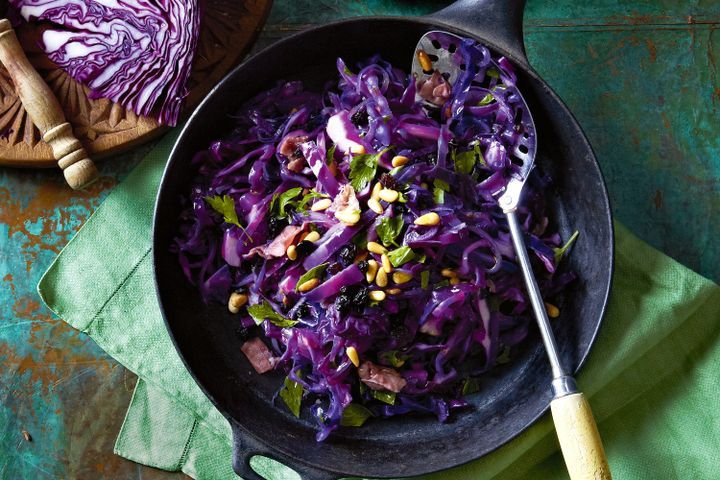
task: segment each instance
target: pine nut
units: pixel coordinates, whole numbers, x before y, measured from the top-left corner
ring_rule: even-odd
[[[397,288],[391,288],[386,291],[387,294],[392,295],[397,295],[401,293],[402,291],[401,289]]]
[[[399,194],[396,190],[388,189],[382,189],[379,193],[379,198],[389,203],[392,203],[398,200]]]
[[[418,50],[417,55],[421,68],[426,72],[433,72],[433,67],[432,62],[426,52],[422,50]]]
[[[366,152],[365,147],[362,145],[357,145],[350,147],[349,152],[354,155],[358,155],[365,154]]]
[[[408,282],[413,279],[413,277],[410,273],[402,271],[395,271],[392,276],[393,282],[397,284],[403,284]]]
[[[242,294],[238,292],[233,292],[230,296],[228,302],[228,309],[231,313],[235,314],[239,312],[240,308],[242,308],[248,301],[248,297],[246,294]]]
[[[312,231],[305,237],[304,241],[315,242],[320,239],[320,234],[316,231]]]
[[[346,348],[346,353],[351,362],[357,367],[360,365],[359,356],[357,351],[354,346],[350,346]]]
[[[556,318],[560,315],[560,311],[557,306],[547,302],[545,302],[545,306],[547,313],[550,318]]]
[[[409,161],[409,158],[405,156],[401,156],[399,155],[392,158],[391,163],[393,167],[398,167],[406,165]]]
[[[388,283],[388,278],[387,274],[384,269],[379,269],[376,275],[375,282],[378,287],[386,287]]]
[[[374,301],[379,301],[377,302],[383,301],[386,297],[386,293],[380,290],[374,290],[369,293],[369,298]]]
[[[382,267],[383,265],[383,270],[388,274],[392,273],[393,269],[393,267],[387,254],[382,254],[381,259]]]
[[[455,277],[450,278],[449,282],[451,286],[452,285],[456,285],[460,283],[462,281],[458,278],[460,277],[455,276]]]
[[[368,251],[380,255],[385,254],[387,253],[387,249],[379,243],[370,241],[372,242],[368,242],[367,247]]]
[[[343,223],[350,225],[354,225],[358,223],[360,219],[360,212],[358,211],[346,212],[348,211],[335,211],[335,217]]]
[[[319,200],[316,202],[311,206],[311,210],[316,212],[325,210],[331,206],[332,202],[332,200],[328,198],[324,198],[324,199]]]
[[[293,261],[297,259],[297,255],[296,246],[294,245],[290,245],[287,249],[286,254],[289,259]]]
[[[372,198],[370,198],[367,203],[369,208],[376,213],[380,215],[384,212],[384,210],[381,204],[376,199]]]
[[[375,183],[371,192],[371,198],[377,200],[379,199],[379,194],[382,189],[382,185],[378,182],[379,183]]]
[[[414,224],[422,226],[434,226],[439,224],[440,218],[438,214],[434,212],[430,212],[419,217],[415,219]]]
[[[453,270],[449,268],[445,268],[441,270],[441,275],[446,278],[452,278],[457,276],[457,273]]]
[[[368,283],[372,283],[374,280],[378,271],[379,267],[379,266],[376,260],[372,259],[368,261],[368,268],[366,274],[366,279]]]
[[[306,292],[313,289],[314,288],[319,284],[319,280],[317,278],[313,278],[311,279],[306,281],[297,287],[298,292]]]

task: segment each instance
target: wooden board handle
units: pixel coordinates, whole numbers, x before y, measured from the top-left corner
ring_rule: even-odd
[[[26,111],[43,136],[43,140],[49,144],[68,183],[74,189],[82,189],[97,179],[98,173],[94,164],[88,157],[80,142],[74,136],[71,125],[67,122],[59,102],[48,86],[30,63],[20,45],[10,22],[3,18],[0,22],[0,61],[6,68],[12,79],[18,94]]]
[[[575,393],[554,399],[551,403],[551,410],[561,448],[571,480],[611,480],[611,474],[602,443],[590,406],[582,393]]]

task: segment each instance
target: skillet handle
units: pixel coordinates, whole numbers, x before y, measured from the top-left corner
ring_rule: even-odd
[[[522,22],[526,0],[458,0],[447,7],[428,16],[430,20],[462,29],[496,46],[510,56],[512,60],[524,66],[529,66],[524,46]]]
[[[255,471],[249,462],[253,457],[258,455],[270,458],[283,464],[292,469],[300,475],[301,480],[338,480],[340,476],[304,463],[297,459],[293,459],[274,451],[263,443],[258,440],[245,429],[232,420],[230,421],[233,437],[233,470],[245,480],[283,480],[278,476],[265,478]]]

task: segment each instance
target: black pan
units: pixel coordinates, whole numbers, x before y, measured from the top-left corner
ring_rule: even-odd
[[[291,36],[256,54],[222,80],[193,114],[175,145],[161,183],[154,219],[154,262],[158,296],[169,333],[189,371],[214,405],[228,418],[234,435],[234,470],[246,479],[261,479],[251,468],[248,460],[255,455],[269,456],[294,468],[305,479],[329,480],[347,476],[387,478],[418,475],[450,468],[474,460],[505,444],[539,418],[547,409],[551,399],[549,363],[535,331],[512,362],[495,369],[483,379],[481,392],[470,397],[474,408],[456,414],[450,423],[441,424],[433,417],[410,417],[371,421],[361,428],[336,430],[325,443],[316,443],[313,419],[295,417],[271,401],[283,378],[278,374],[256,375],[240,350],[240,341],[234,334],[234,322],[223,305],[205,305],[194,288],[185,281],[176,258],[168,249],[176,229],[180,206],[178,199],[188,193],[192,174],[191,155],[231,130],[232,121],[228,118],[244,100],[284,79],[301,79],[319,88],[327,79],[335,78],[335,59],[340,55],[350,64],[378,52],[394,64],[409,69],[416,42],[427,30],[442,29],[477,39],[511,59],[518,68],[519,86],[532,110],[539,134],[538,165],[558,182],[551,212],[565,239],[576,229],[582,233],[564,267],[574,270],[580,277],[554,325],[562,360],[571,371],[576,371],[586,358],[601,323],[609,290],[613,261],[613,235],[609,203],[602,175],[588,141],[568,109],[528,64],[522,43],[522,14],[525,0],[462,0],[433,15],[416,18],[359,18],[329,24]]]

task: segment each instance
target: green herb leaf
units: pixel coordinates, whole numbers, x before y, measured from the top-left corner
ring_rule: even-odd
[[[372,412],[362,405],[354,403],[350,403],[343,411],[340,423],[343,426],[359,427],[363,425],[367,419],[372,416]]]
[[[443,204],[444,202],[444,197],[445,191],[442,189],[436,186],[433,190],[433,197],[436,204],[437,205]]]
[[[579,231],[576,230],[568,240],[562,247],[557,248],[553,248],[554,254],[554,260],[556,266],[565,254],[570,248],[573,244],[579,235]]]
[[[290,377],[285,377],[284,386],[279,393],[280,398],[282,399],[289,409],[296,417],[300,417],[300,410],[304,389],[300,384],[290,379]]]
[[[493,78],[500,78],[500,74],[497,69],[492,68],[494,69],[488,69],[486,72],[486,76]]]
[[[391,351],[382,352],[379,356],[379,360],[381,363],[390,365],[396,368],[402,367],[405,363],[410,357],[406,355],[401,354],[396,350],[389,350]]]
[[[397,237],[399,236],[403,228],[404,224],[403,220],[401,216],[397,216],[392,218],[387,217],[383,217],[376,228],[377,235],[386,247],[391,245],[398,246],[396,242]]]
[[[387,254],[392,265],[396,268],[414,259],[415,258],[415,254],[410,247],[406,246],[403,246],[391,251]]]
[[[429,285],[430,272],[427,270],[423,270],[421,273],[421,288],[423,289],[427,289]]]
[[[302,187],[296,187],[279,194],[275,194],[271,200],[270,211],[274,211],[276,205],[278,209],[278,216],[282,218],[287,217],[286,209],[292,202],[293,199],[299,195],[302,191]]]
[[[433,183],[436,187],[448,192],[450,191],[450,185],[446,182],[445,181],[438,178],[434,179]]]
[[[336,153],[337,144],[334,144],[327,150],[326,155],[326,164],[329,165],[333,162],[335,151]]]
[[[450,283],[448,279],[445,279],[441,281],[434,284],[434,288],[438,288],[445,287],[450,285]]]
[[[353,154],[350,163],[350,169],[349,174],[350,184],[352,185],[356,192],[359,192],[369,184],[376,175],[378,162],[379,158],[391,148],[386,148],[375,154]]]
[[[509,347],[505,346],[501,352],[497,357],[496,360],[496,364],[504,364],[509,362],[511,358],[510,355],[511,350]]]
[[[287,328],[292,327],[298,323],[298,321],[289,319],[276,312],[268,302],[265,299],[262,304],[258,304],[252,305],[247,308],[248,313],[254,320],[257,325],[261,325],[266,318],[273,324],[281,328]]]
[[[467,378],[463,384],[462,392],[462,396],[478,392],[480,390],[480,386],[479,381],[475,378]]]
[[[471,174],[475,165],[479,161],[484,162],[479,144],[475,144],[473,150],[470,150],[458,153],[453,150],[452,157],[454,164],[454,168],[457,173],[467,175]]]
[[[356,246],[358,251],[362,251],[367,249],[367,244],[368,242],[367,237],[367,233],[361,231],[360,233],[354,236],[350,241]]]
[[[253,242],[252,238],[247,233],[244,227],[240,224],[235,207],[234,199],[227,195],[219,196],[208,196],[204,197],[205,200],[214,210],[223,215],[225,222],[236,225],[247,235],[250,242]]]
[[[303,274],[298,281],[296,287],[297,292],[298,287],[309,280],[316,278],[320,278],[323,275],[329,264],[329,261],[312,268]]]
[[[493,102],[494,98],[495,97],[491,94],[489,93],[478,102],[477,106],[484,106],[489,104]]]
[[[373,391],[372,396],[376,399],[390,405],[395,405],[396,395],[394,392],[378,391]]]
[[[440,204],[444,203],[444,193],[450,191],[450,187],[448,183],[440,179],[436,178],[433,182],[434,187],[433,190],[433,196],[436,204]]]

